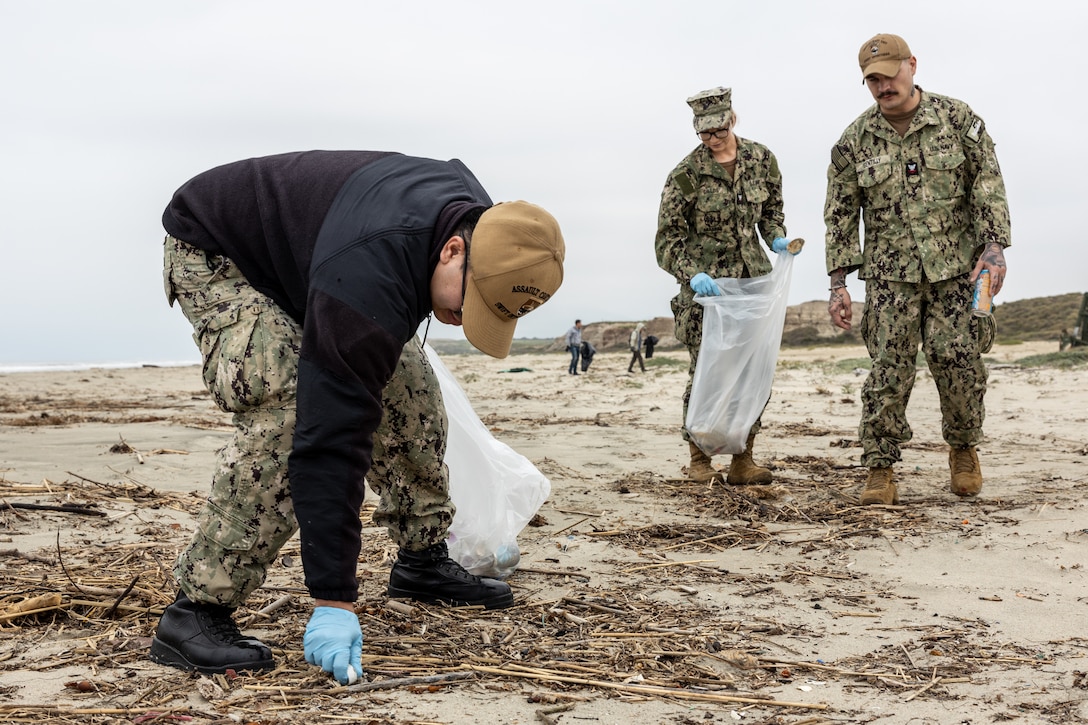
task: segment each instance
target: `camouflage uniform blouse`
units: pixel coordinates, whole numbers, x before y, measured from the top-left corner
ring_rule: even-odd
[[[899,136],[875,104],[848,127],[832,150],[824,215],[826,227],[826,262],[828,274],[841,267],[849,272],[859,268],[859,277],[912,283],[947,280],[971,271],[982,245],[995,241],[1004,247],[1010,244],[1010,221],[1004,185],[993,144],[981,120],[963,101],[925,92],[904,138]],[[859,208],[864,208],[864,247],[859,241]]]
[[[774,238],[785,236],[781,174],[775,156],[762,144],[737,137],[736,165],[732,179],[706,146],[700,145],[679,163],[670,174],[662,193],[655,246],[659,266],[674,276],[680,284],[680,294],[673,300],[674,309],[694,306],[689,282],[697,273],[704,272],[714,278],[762,276],[771,272],[772,266],[760,243],[760,235],[769,248]]]

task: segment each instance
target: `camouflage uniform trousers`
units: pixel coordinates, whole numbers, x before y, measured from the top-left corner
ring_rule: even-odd
[[[208,253],[168,236],[164,246],[164,283],[170,305],[177,301],[195,330],[193,336],[202,354],[204,382],[220,409],[233,414],[234,435],[219,452],[208,499],[198,518],[193,539],[177,560],[173,571],[182,590],[194,601],[237,607],[264,582],[268,567],[297,529],[289,488],[287,464],[292,445],[301,326],[269,298],[253,288],[229,259]],[[373,518],[399,546],[416,551],[444,540],[455,510],[448,494],[448,472],[443,462],[447,424],[438,382],[417,339],[407,343],[392,379],[383,393],[383,420],[374,438],[374,462],[367,481],[381,499]]]
[[[862,414],[858,433],[863,449],[861,464],[868,467],[889,467],[901,460],[900,445],[912,439],[912,431],[906,419],[906,409],[915,380],[918,349],[921,345],[938,391],[942,415],[942,436],[950,446],[974,446],[981,442],[985,413],[983,400],[987,385],[987,372],[980,353],[980,319],[970,313],[970,303],[973,287],[965,274],[946,281],[909,283],[872,279],[866,280],[866,301],[861,323],[861,333],[873,365],[862,387]]]
[[[682,439],[691,443],[691,437],[686,427],[686,423],[694,376],[701,346],[702,334],[703,307],[697,303],[689,302],[686,306],[682,294],[672,299],[672,306],[675,322],[675,335],[679,341],[685,344],[689,353],[689,363],[688,378],[683,397],[683,418],[684,424],[681,428]],[[752,426],[749,433],[750,437],[758,434],[761,429],[761,415]]]

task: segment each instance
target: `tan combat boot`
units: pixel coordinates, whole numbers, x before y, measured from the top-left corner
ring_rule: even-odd
[[[954,494],[964,497],[976,496],[981,490],[983,482],[980,465],[975,447],[969,446],[964,448],[952,447],[949,454],[949,463],[951,474],[951,490]]]
[[[727,483],[737,485],[770,484],[773,479],[773,474],[769,469],[761,467],[755,464],[752,457],[752,451],[755,435],[750,433],[747,440],[745,451],[739,454],[734,454],[726,478]]]
[[[880,504],[889,505],[898,503],[897,487],[894,482],[893,469],[889,467],[885,468],[870,468],[867,483],[860,497],[860,504],[865,505]]]
[[[716,479],[720,480],[722,476],[721,472],[714,468],[710,458],[693,441],[689,441],[691,460],[688,469],[688,478],[698,482],[708,482]]]

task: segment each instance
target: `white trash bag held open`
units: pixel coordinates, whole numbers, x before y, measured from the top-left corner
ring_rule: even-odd
[[[536,513],[550,494],[550,482],[528,459],[494,437],[478,417],[462,388],[434,350],[425,344],[424,349],[439,381],[448,419],[447,445],[445,459],[449,472],[449,492],[456,509],[448,538],[449,556],[471,573],[496,578],[507,578],[516,568],[521,556],[516,537]]]
[[[702,342],[696,364],[685,425],[691,439],[709,456],[745,451],[748,434],[769,399],[782,336],[794,255],[780,252],[771,273],[760,277],[715,279],[721,293],[716,296],[695,296],[694,300],[703,306]]]

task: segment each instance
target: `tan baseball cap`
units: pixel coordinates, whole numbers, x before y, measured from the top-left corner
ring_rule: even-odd
[[[696,131],[700,132],[714,130],[730,126],[733,116],[731,105],[731,88],[717,87],[699,93],[687,99],[687,103],[692,109],[694,114],[693,123]]]
[[[505,358],[509,353],[518,319],[548,301],[562,285],[565,243],[558,224],[554,217],[541,207],[524,201],[500,203],[486,210],[481,216],[472,234],[469,250],[469,271],[462,311],[462,323],[465,336],[473,346],[492,357]]]
[[[910,59],[912,54],[905,40],[895,34],[878,34],[863,44],[859,52],[859,64],[864,78],[874,73],[890,77],[897,75],[900,67],[901,61]]]

